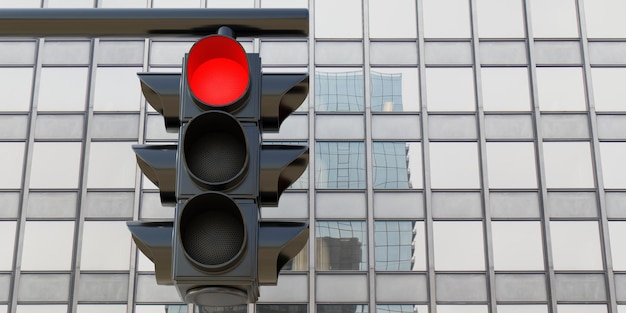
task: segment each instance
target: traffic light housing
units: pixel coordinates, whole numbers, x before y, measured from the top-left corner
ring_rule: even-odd
[[[216,34],[205,37],[195,43],[183,60],[183,74],[139,74],[143,93],[147,101],[164,117],[166,130],[178,132],[178,145],[134,146],[138,162],[146,177],[159,187],[162,203],[175,206],[175,220],[149,223],[131,222],[129,227],[140,250],[154,262],[158,284],[174,284],[185,302],[209,306],[225,306],[255,302],[259,295],[259,285],[276,285],[279,270],[303,248],[308,239],[308,223],[293,221],[260,221],[260,206],[276,206],[283,191],[300,177],[308,165],[308,147],[292,145],[262,145],[261,135],[263,131],[277,131],[280,125],[305,99],[308,91],[308,74],[262,74],[260,56],[254,53],[248,54],[232,36],[232,29],[223,26]]]

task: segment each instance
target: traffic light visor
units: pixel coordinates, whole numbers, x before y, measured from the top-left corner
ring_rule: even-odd
[[[186,69],[189,87],[194,97],[202,103],[209,106],[224,107],[231,105],[247,95],[250,81],[250,75],[247,57],[244,49],[235,39],[220,35],[214,35],[206,37],[195,43],[189,52]]]

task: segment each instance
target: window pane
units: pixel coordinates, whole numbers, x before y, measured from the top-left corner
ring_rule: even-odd
[[[0,241],[0,271],[9,271],[12,269],[13,259],[14,254],[13,254],[15,242],[16,221],[0,221],[0,238],[3,238]]]
[[[20,142],[0,142],[0,160],[0,174],[0,188],[21,188],[24,157],[24,143]]]
[[[142,68],[132,67],[99,67],[96,71],[94,98],[94,110],[99,111],[139,111],[140,99],[141,94],[139,80],[136,74],[143,71]]]
[[[368,305],[364,304],[317,304],[317,313],[368,313]]]
[[[196,8],[200,7],[200,1],[198,0],[153,0],[153,8]]]
[[[67,305],[18,305],[16,309],[16,313],[66,313],[67,311]]]
[[[476,143],[430,143],[430,150],[431,188],[480,188],[478,153]]]
[[[416,9],[415,7],[416,1],[410,0],[389,1],[381,0],[369,0],[369,6],[370,38],[416,38],[417,33],[416,20]]]
[[[86,97],[88,73],[88,68],[50,67],[43,67],[41,73],[37,110],[42,111],[84,111],[86,106]]]
[[[598,223],[594,221],[550,221],[550,227],[554,269],[557,270],[602,270],[603,266],[598,227]]]
[[[131,147],[133,143],[121,142],[91,142],[88,170],[88,177],[87,188],[134,188],[135,184],[136,162],[136,158]],[[115,176],[110,174],[115,172]]]
[[[341,1],[327,0],[317,0],[315,3],[315,36],[318,38],[360,38],[363,36],[362,27],[362,17],[361,6],[362,4],[360,0],[345,0]]]
[[[376,312],[381,313],[425,313],[429,312],[427,305],[412,305],[406,304],[400,305],[378,304],[376,307]]]
[[[539,107],[543,111],[586,111],[586,104],[583,79],[581,68],[547,68],[537,68],[537,83]]]
[[[146,6],[146,1],[144,0],[100,0],[100,7],[105,8],[145,8]]]
[[[607,313],[607,306],[604,304],[559,304],[557,307],[559,313]]]
[[[546,184],[548,188],[594,188],[594,176],[592,166],[591,153],[589,143],[585,142],[543,142],[545,165]]]
[[[419,85],[417,68],[375,68],[370,72],[371,78],[371,92],[370,96],[371,102],[371,110],[377,112],[408,111],[420,111],[419,91],[416,89]]]
[[[98,304],[79,304],[77,307],[77,313],[123,313],[127,312],[127,306],[125,305]]]
[[[529,80],[527,68],[488,68],[482,67],[481,74],[483,97],[483,106],[485,111],[528,111],[531,109],[529,87]]]
[[[435,221],[433,225],[434,250],[435,266],[436,270],[485,270],[484,257],[484,244],[482,222],[451,222]]]
[[[537,183],[535,161],[534,145],[532,142],[516,143],[503,143],[489,142],[487,145],[487,162],[489,185],[490,188],[537,188]]]
[[[316,270],[359,270],[363,271],[367,270],[367,248],[366,223],[361,221],[316,221]]]
[[[55,143],[38,142],[34,143],[30,185],[31,188],[77,188],[78,186],[81,155],[81,143],[68,142],[62,143]]]
[[[545,38],[546,37],[578,37],[577,18],[577,9],[575,0],[553,0],[549,1],[539,0],[530,0],[530,11],[532,23],[533,37]]]
[[[497,307],[498,313],[548,313],[547,305],[498,305]]]
[[[613,263],[613,269],[617,271],[621,271],[626,270],[626,250],[622,248],[626,245],[626,223],[622,221],[609,221],[610,247],[611,245],[611,255]]]
[[[315,150],[316,158],[315,162],[316,170],[316,187],[330,189],[361,189],[365,188],[365,165],[364,144],[361,142],[317,142]]]
[[[426,92],[428,111],[475,111],[474,81],[472,68],[426,68]]]
[[[373,188],[382,189],[405,189],[422,188],[422,181],[423,177],[421,168],[422,164],[421,147],[421,143],[393,142],[373,142]]]
[[[477,3],[479,37],[484,38],[516,38],[525,37],[523,9],[523,1],[519,0],[479,0]]]
[[[621,13],[626,11],[626,2],[619,0],[584,0],[584,5],[585,17],[587,29],[587,36],[590,38],[626,38],[626,21]]]
[[[0,68],[0,101],[2,102],[2,106],[0,106],[0,111],[28,111],[30,107],[30,104],[33,75],[33,68]]]
[[[542,231],[540,222],[513,222],[495,221],[491,223],[492,227],[492,233],[494,260],[494,270],[543,270],[544,266],[542,243]]]
[[[425,234],[423,222],[407,221],[375,221],[375,267],[377,271],[412,271],[416,270],[421,271],[426,270]]]
[[[626,143],[620,142],[602,142],[600,145],[600,151],[604,188],[626,188],[626,168],[624,165],[624,160],[626,160]]]
[[[626,81],[626,68],[591,68],[591,72],[594,97],[594,104],[597,111],[626,111],[626,106],[623,105],[626,100],[626,88],[623,88],[623,82]]]
[[[45,270],[49,271],[60,270],[70,270],[72,257],[74,230],[74,222],[66,221],[47,221],[43,222],[39,221],[27,221],[24,233],[24,242],[21,266],[22,270]]]
[[[315,81],[315,107],[316,111],[364,111],[364,80],[362,70],[353,70],[345,69],[337,72],[316,72]]]
[[[86,221],[84,225],[81,258],[81,270],[129,270],[129,263],[131,247],[131,242],[125,222],[121,221],[110,222],[108,221]]]
[[[470,24],[469,1],[465,0],[423,0],[424,34],[425,38],[466,38],[470,37]]]
[[[437,313],[487,313],[489,308],[485,305],[437,305]]]
[[[48,4],[47,7],[50,8],[93,8],[93,4],[91,1],[79,0],[48,0]]]

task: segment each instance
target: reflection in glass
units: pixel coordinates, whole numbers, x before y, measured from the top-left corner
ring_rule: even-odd
[[[374,70],[370,71],[371,89],[370,99],[371,101],[371,110],[375,112],[390,112],[413,111],[419,111],[418,89],[419,89],[418,73],[416,68],[377,68]]]
[[[256,307],[256,312],[259,313],[307,313],[307,304],[258,304]]]
[[[316,111],[364,111],[364,80],[362,71],[353,71],[351,72],[316,72],[315,81],[315,105]]]
[[[366,223],[363,221],[316,221],[316,270],[367,270],[367,252]],[[347,311],[334,311],[337,312],[349,312]]]
[[[364,305],[358,304],[318,304],[317,307],[317,312],[320,313],[368,313],[368,305],[362,304]]]
[[[316,171],[316,188],[339,189],[361,189],[365,188],[365,163],[364,146],[363,142],[317,142],[315,150],[316,157],[315,161]]]
[[[419,143],[391,142],[375,142],[373,145],[373,180],[373,188],[377,189],[409,189],[421,187],[421,149]]]
[[[412,305],[384,305],[378,304],[380,305],[376,305],[376,312],[381,313],[420,313],[423,312],[419,310],[419,309],[424,306]]]
[[[417,222],[411,221],[377,221],[375,225],[375,266],[378,271],[405,271],[413,270],[416,264],[415,247],[413,244],[416,238],[417,231],[414,231]]]

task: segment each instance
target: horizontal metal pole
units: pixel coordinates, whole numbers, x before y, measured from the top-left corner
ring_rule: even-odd
[[[103,37],[110,36],[115,37],[202,36],[217,33],[219,26],[227,26],[233,29],[236,37],[308,37],[308,9],[302,9],[113,9],[92,9],[0,9],[0,36],[23,37]]]

